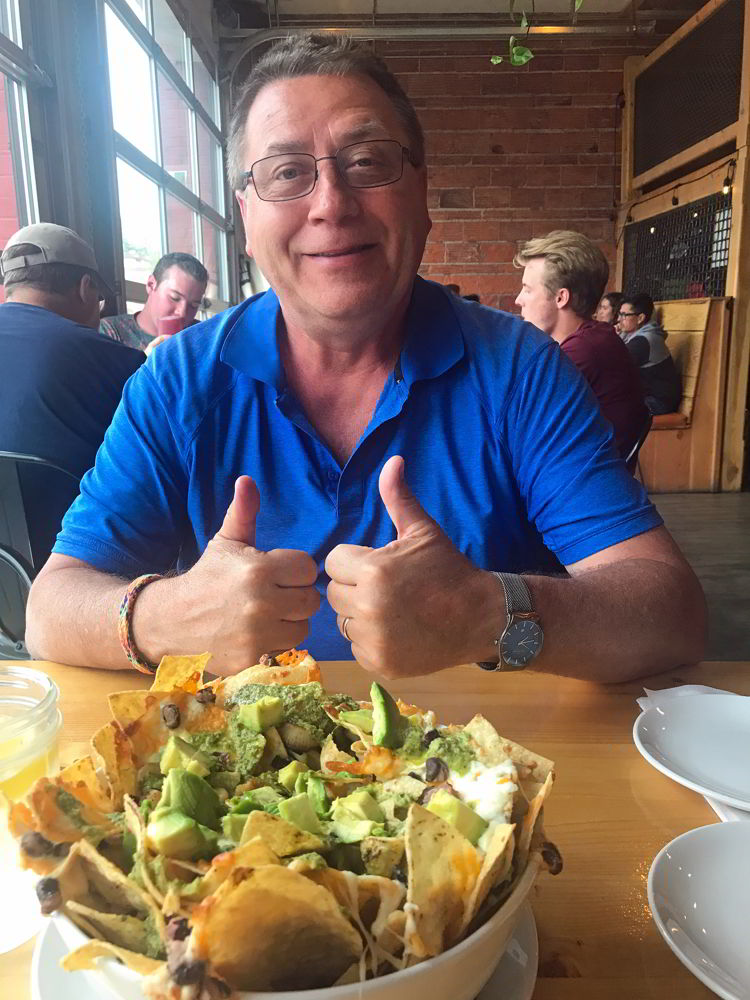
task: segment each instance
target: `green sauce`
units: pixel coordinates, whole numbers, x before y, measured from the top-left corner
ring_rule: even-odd
[[[246,728],[240,723],[237,713],[230,713],[226,729],[204,733],[190,733],[189,740],[193,746],[209,754],[215,751],[229,753],[229,769],[239,772],[242,780],[246,780],[258,764],[265,748],[265,737]]]
[[[306,729],[318,743],[322,743],[327,735],[333,731],[335,724],[326,714],[323,708],[323,702],[330,702],[347,709],[356,709],[360,706],[352,699],[344,695],[328,695],[318,681],[295,685],[285,685],[277,684],[265,685],[253,683],[246,684],[237,691],[231,705],[250,704],[265,696],[278,697],[284,705],[284,721],[292,723]]]
[[[464,732],[446,733],[431,742],[426,748],[422,741],[423,733],[417,727],[411,727],[403,746],[397,750],[396,754],[415,764],[421,764],[429,757],[437,757],[444,761],[447,766],[459,774],[465,774],[471,763],[475,758],[475,754],[472,749],[469,738]]]

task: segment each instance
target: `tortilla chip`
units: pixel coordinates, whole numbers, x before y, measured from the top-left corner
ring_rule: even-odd
[[[355,762],[355,758],[350,754],[340,750],[333,739],[330,735],[325,739],[320,752],[320,768],[322,772],[335,773],[329,768],[328,764],[333,761],[348,764]]]
[[[91,740],[92,752],[95,764],[104,771],[109,788],[112,811],[122,810],[124,795],[134,795],[137,789],[137,770],[134,763],[132,745],[129,739],[117,723],[109,722],[95,733]]]
[[[213,970],[238,990],[290,990],[331,986],[363,951],[360,935],[346,918],[332,895],[305,876],[281,866],[266,866],[254,870],[235,885],[232,879],[224,883],[218,892],[201,903],[193,912],[193,937],[197,956],[209,960]]]
[[[324,841],[316,835],[305,831],[281,818],[256,809],[249,814],[242,833],[241,846],[257,836],[280,858],[311,851],[318,852],[324,848]]]
[[[466,905],[461,932],[462,936],[476,915],[491,889],[501,883],[510,875],[514,852],[514,826],[510,824],[499,824],[492,830],[480,873]]]
[[[93,930],[95,938],[107,941],[119,947],[125,948],[132,952],[147,955],[150,948],[148,925],[141,916],[127,914],[102,912],[72,900],[65,904],[65,912],[78,924],[81,917]],[[161,947],[162,958],[165,952]],[[160,955],[152,955],[153,959]]]
[[[150,691],[171,691],[179,688],[193,694],[203,685],[203,676],[204,670],[211,658],[210,652],[198,655],[164,656],[158,667]]]
[[[118,719],[131,743],[135,767],[142,767],[155,754],[163,749],[172,733],[190,739],[190,733],[216,732],[226,729],[229,714],[216,704],[199,702],[194,695],[179,689],[166,692],[145,692],[147,698],[143,712],[124,725],[121,718]],[[168,729],[162,717],[162,706],[167,703],[176,705],[180,715],[180,726],[174,730]],[[127,706],[121,704],[116,707],[120,709]]]
[[[58,785],[63,786],[85,804],[93,809],[103,812],[113,811],[111,798],[108,790],[103,784],[96,772],[95,764],[90,757],[86,756],[79,759],[61,770],[54,780]]]
[[[529,855],[529,850],[536,826],[541,820],[541,813],[544,802],[552,788],[555,773],[550,772],[547,776],[545,781],[529,804],[529,808],[523,820],[518,841],[518,870],[523,872]]]
[[[398,837],[381,837],[371,836],[363,839],[360,844],[360,850],[365,869],[368,874],[390,878],[394,867],[401,864],[404,856],[405,847],[404,840]]]
[[[414,803],[409,809],[405,829],[405,841],[409,878],[407,902],[414,905],[413,920],[407,923],[406,949],[419,957],[433,956],[439,954],[459,939],[464,922],[465,910],[481,871],[482,861],[480,854],[465,836],[439,816]]]
[[[164,966],[164,962],[128,950],[105,941],[93,940],[73,950],[60,960],[60,967],[66,971],[74,971],[92,969],[97,969],[97,959],[112,957],[119,959],[128,968],[143,976],[151,974]]]
[[[222,679],[216,686],[217,703],[222,705],[233,700],[236,693],[244,686],[251,683],[268,685],[272,684],[293,685],[321,681],[320,669],[312,658],[306,655],[298,664],[260,665],[251,666],[236,674]]]
[[[34,829],[54,844],[79,842],[85,833],[90,840],[99,841],[120,831],[120,823],[110,818],[109,810],[103,811],[85,802],[78,797],[77,790],[84,791],[85,783],[81,783],[82,787],[68,785],[59,778],[55,779],[41,778],[34,785],[27,798],[27,803],[34,818]],[[59,803],[61,793],[66,793],[74,799],[80,819],[79,823],[64,811]]]
[[[261,837],[257,836],[246,841],[235,849],[218,855],[212,859],[209,871],[203,876],[200,887],[199,898],[202,899],[216,892],[236,868],[250,869],[268,865],[281,865],[280,858],[267,844]]]
[[[153,699],[153,695],[147,690],[139,690],[116,692],[108,695],[108,705],[114,720],[126,731],[130,725],[142,716]]]

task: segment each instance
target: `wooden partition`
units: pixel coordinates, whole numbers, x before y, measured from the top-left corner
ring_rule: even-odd
[[[721,489],[722,450],[732,309],[731,298],[683,300],[656,304],[664,328],[668,331],[667,344],[675,360],[683,381],[683,394],[678,413],[655,416],[651,431],[639,454],[640,475],[649,492],[717,491]]]

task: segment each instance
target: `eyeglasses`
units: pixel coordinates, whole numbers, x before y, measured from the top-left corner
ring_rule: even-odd
[[[638,313],[630,312],[623,312],[622,310],[617,313],[618,318],[622,318],[631,317],[639,315]]]
[[[401,180],[405,155],[412,163],[410,151],[396,140],[384,139],[349,144],[341,148],[332,156],[316,157],[307,153],[282,153],[263,158],[253,163],[250,169],[242,174],[242,191],[246,189],[251,179],[259,199],[264,201],[277,202],[292,200],[306,196],[312,192],[319,177],[318,163],[325,160],[334,160],[340,177],[349,187],[357,189],[387,186]]]

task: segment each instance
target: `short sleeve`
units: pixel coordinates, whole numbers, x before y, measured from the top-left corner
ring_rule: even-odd
[[[122,399],[96,457],[94,468],[88,471],[82,480],[80,494],[66,514],[53,551],[83,560],[98,570],[125,575],[137,575],[146,571],[164,572],[174,565],[189,527],[186,506],[188,486],[187,466],[178,429],[173,425],[162,393],[148,368],[144,365],[126,384]]]
[[[500,418],[500,434],[504,437],[518,486],[526,505],[528,517],[543,537],[545,544],[567,566],[606,548],[663,524],[640,483],[631,476],[615,449],[611,426],[602,416],[596,400],[585,380],[563,353],[552,345],[537,352],[518,378]]]

